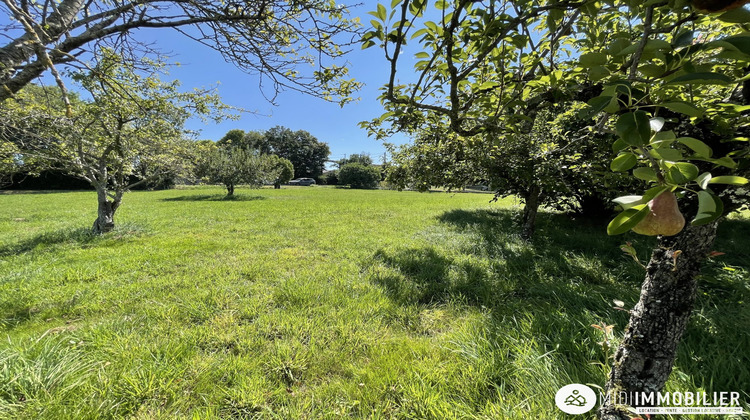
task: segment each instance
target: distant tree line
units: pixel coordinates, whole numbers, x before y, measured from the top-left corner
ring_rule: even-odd
[[[244,184],[254,186],[272,184],[277,188],[294,178],[307,177],[314,178],[320,182],[330,150],[327,144],[319,141],[310,133],[302,130],[294,131],[284,127],[278,126],[263,132],[232,129],[216,142],[208,140],[190,141],[186,143],[185,165],[194,168],[186,172],[168,171],[157,177],[152,177],[130,189],[143,190],[168,189],[177,184],[191,184],[203,182],[223,184],[230,195],[233,195],[235,185]],[[7,178],[3,189],[26,190],[93,190],[92,185],[64,168],[35,171],[27,165],[21,165],[18,172]],[[133,174],[128,175],[133,184],[142,179],[147,170],[134,165]],[[31,87],[38,90],[37,95],[41,96],[46,89]]]
[[[274,155],[287,160],[293,165],[293,178],[307,177],[319,180],[324,171],[326,162],[330,154],[330,150],[327,144],[320,141],[310,133],[303,130],[293,131],[287,127],[277,126],[265,131],[245,131],[238,129],[231,130],[217,142],[217,147],[251,150],[264,155]]]

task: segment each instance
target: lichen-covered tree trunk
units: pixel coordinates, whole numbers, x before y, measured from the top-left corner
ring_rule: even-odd
[[[535,223],[540,201],[541,190],[537,185],[533,185],[524,197],[524,206],[522,218],[521,235],[522,239],[529,241],[531,239],[535,230]]]
[[[93,225],[92,230],[94,234],[100,234],[108,232],[115,228],[114,217],[115,213],[120,204],[120,200],[116,199],[110,200],[107,196],[106,191],[101,190],[97,190],[98,200],[98,216]]]
[[[606,388],[606,397],[599,410],[599,417],[603,420],[632,419],[625,404],[629,402],[620,397],[637,392],[656,392],[661,391],[672,370],[678,346],[691,314],[696,296],[697,280],[701,264],[711,250],[716,234],[717,222],[702,226],[688,226],[678,235],[671,237],[659,237],[659,245],[653,252],[648,266],[639,301],[631,312],[631,317],[622,342],[616,352],[612,369]]]

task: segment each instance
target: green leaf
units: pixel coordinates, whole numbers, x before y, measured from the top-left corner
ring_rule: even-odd
[[[607,55],[603,53],[597,52],[593,52],[591,53],[587,53],[580,56],[579,63],[581,67],[589,68],[591,67],[604,65],[608,63]]]
[[[653,135],[651,139],[650,144],[656,147],[667,147],[677,138],[672,130],[666,131],[661,131]]]
[[[604,110],[610,102],[612,98],[611,96],[598,96],[589,100],[587,103],[591,108],[591,112],[595,115]]]
[[[642,73],[645,77],[658,77],[664,74],[664,68],[658,65],[649,63],[650,64],[645,64],[638,67],[638,71]]]
[[[719,197],[706,191],[699,191],[698,194],[699,206],[698,211],[695,217],[690,223],[695,226],[707,224],[717,219],[723,214],[724,208],[723,203]]]
[[[717,176],[710,179],[709,184],[723,184],[739,186],[744,185],[748,183],[748,179],[743,177],[737,176]]]
[[[591,81],[596,82],[605,78],[610,75],[610,71],[606,67],[601,65],[597,65],[590,68],[589,73],[589,77]]]
[[[634,146],[639,146],[647,144],[651,136],[651,130],[648,115],[643,111],[628,112],[620,116],[616,124],[616,131],[619,137],[623,139],[628,144]]]
[[[712,213],[716,211],[716,203],[713,201],[712,196],[709,192],[704,191],[700,191],[697,193],[699,201],[699,206],[698,213]]]
[[[644,51],[648,51],[663,50],[670,51],[673,49],[672,44],[664,40],[660,39],[649,39],[644,47]]]
[[[379,3],[377,5],[377,10],[376,15],[381,21],[385,22],[386,20],[387,15],[387,11],[384,5]]]
[[[617,172],[621,172],[629,170],[637,164],[637,157],[632,153],[620,153],[612,162],[610,166],[611,170]]]
[[[430,32],[428,28],[423,28],[421,29],[420,29],[413,34],[412,35],[410,39],[412,39],[412,40],[417,38]]]
[[[478,89],[481,91],[483,91],[495,88],[495,87],[500,86],[500,84],[496,82],[492,81],[488,81],[481,84]]]
[[[631,46],[632,44],[630,40],[625,38],[615,38],[607,48],[607,52],[611,55],[619,55],[620,52],[627,48]]]
[[[657,181],[658,179],[656,173],[652,168],[648,167],[638,167],[633,170],[633,176],[639,179],[646,181]]]
[[[747,10],[741,7],[739,7],[732,10],[726,12],[719,16],[718,19],[724,22],[731,23],[746,23],[750,22],[750,11]]]
[[[721,41],[731,44],[736,50],[750,56],[750,36],[746,35],[736,35],[729,37],[725,38]]]
[[[732,78],[723,74],[710,72],[697,72],[695,73],[690,73],[678,76],[669,81],[667,84],[703,84],[707,85],[714,84],[722,85],[732,83]]]
[[[666,147],[662,148],[655,148],[648,151],[654,158],[661,159],[669,161],[678,161],[683,159],[682,153],[678,150]]]
[[[607,230],[608,235],[617,235],[625,233],[634,227],[648,214],[649,210],[647,204],[641,204],[620,212],[608,225]]]
[[[612,97],[612,98],[609,105],[603,110],[606,112],[612,114],[618,113],[621,107],[620,102],[617,98],[618,97]]]
[[[666,176],[667,180],[675,184],[685,184],[697,178],[699,171],[698,167],[693,164],[686,162],[679,162],[669,166],[669,168],[666,172]]]
[[[640,204],[644,204],[643,196],[635,195],[631,195],[629,196],[623,196],[616,198],[612,201],[621,206],[625,210],[626,210]]]
[[[675,112],[687,115],[691,117],[699,117],[703,115],[704,112],[690,104],[683,102],[667,102],[660,105]]]
[[[736,168],[737,164],[734,160],[729,157],[725,157],[727,156],[717,159],[711,159],[710,161],[715,164],[726,167],[732,169]]]
[[[690,30],[684,30],[674,37],[672,44],[676,47],[680,47],[689,45],[692,43],[694,36],[694,32]]]
[[[700,187],[704,190],[708,188],[708,185],[712,177],[711,173],[707,172],[704,172],[696,178],[696,181]]]
[[[618,138],[612,145],[613,152],[618,152],[628,147],[628,144],[623,141],[624,140]]]
[[[644,202],[648,203],[647,202],[653,199],[660,194],[670,189],[670,187],[662,185],[659,186],[653,187],[647,190],[643,196]]]
[[[697,139],[689,137],[680,137],[675,140],[683,144],[694,151],[698,156],[705,158],[710,158],[712,154],[711,148],[703,142]]]

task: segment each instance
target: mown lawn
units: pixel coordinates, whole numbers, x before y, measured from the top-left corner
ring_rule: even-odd
[[[239,189],[237,200],[224,200],[221,188],[128,193],[116,218],[118,229],[99,238],[87,234],[96,212],[94,192],[0,194],[0,419],[141,419],[280,418],[539,419],[568,418],[554,407],[554,394],[561,385],[577,382],[603,386],[611,353],[627,321],[627,312],[615,309],[614,299],[623,300],[626,310],[636,303],[644,271],[617,248],[630,239],[646,261],[654,241],[631,234],[608,238],[602,224],[543,212],[535,240],[527,245],[516,235],[512,220],[518,209],[511,200],[490,204],[491,195],[366,191],[315,187],[253,190]],[[742,400],[750,402],[750,254],[750,222],[736,218],[724,223],[716,249],[727,254],[710,261],[701,281],[701,296],[667,389],[693,391],[743,391]],[[616,326],[610,338],[591,325],[602,323]]]

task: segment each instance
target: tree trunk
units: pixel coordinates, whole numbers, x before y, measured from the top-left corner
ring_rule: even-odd
[[[98,191],[98,216],[93,225],[92,230],[94,234],[100,234],[108,232],[114,229],[115,225],[114,220],[114,215],[120,204],[120,200],[109,200],[105,192]]]
[[[281,187],[280,182],[279,184],[278,182],[274,184],[274,189],[280,189]]]
[[[521,230],[521,238],[528,241],[532,238],[535,228],[535,222],[540,200],[540,188],[535,185],[531,187],[529,193],[524,197],[524,205]]]
[[[685,330],[694,305],[697,287],[697,279],[702,261],[708,254],[716,236],[717,222],[702,226],[689,226],[676,236],[670,237],[659,236],[659,245],[653,252],[648,266],[639,301],[631,312],[631,316],[624,338],[615,355],[613,367],[605,391],[605,400],[598,411],[601,420],[614,420],[629,419],[633,416],[627,412],[627,406],[632,404],[631,395],[636,392],[660,392],[672,371],[678,344]]]
[[[234,184],[226,184],[227,192],[227,196],[229,197],[233,196],[234,192]]]

